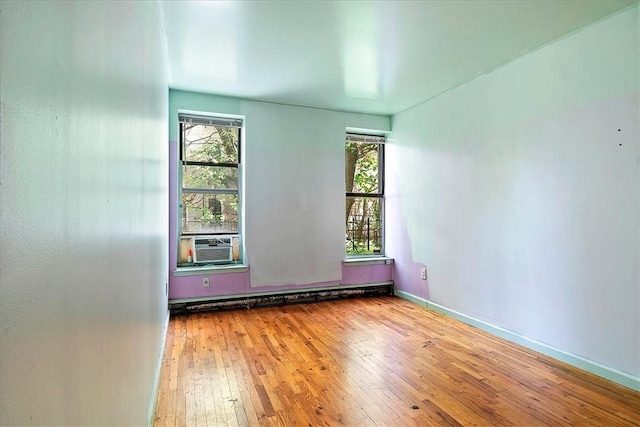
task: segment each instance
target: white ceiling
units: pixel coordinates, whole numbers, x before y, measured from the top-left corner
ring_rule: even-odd
[[[479,1],[209,1],[159,1],[169,62],[171,88],[292,104],[366,113],[395,114],[499,66],[520,55],[632,4],[635,0],[549,0]]]

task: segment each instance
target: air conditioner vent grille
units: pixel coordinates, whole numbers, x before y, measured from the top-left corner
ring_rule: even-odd
[[[232,252],[232,236],[199,236],[193,238],[193,245],[195,254],[194,259],[194,263],[221,262],[233,261]]]

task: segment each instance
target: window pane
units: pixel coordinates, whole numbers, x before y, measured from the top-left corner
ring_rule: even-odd
[[[183,192],[182,197],[183,208],[182,211],[182,234],[197,233],[225,233],[234,234],[238,232],[238,194],[220,194],[214,195]]]
[[[346,197],[346,251],[348,255],[363,254],[381,254],[382,244],[382,199],[370,197]]]
[[[190,165],[183,166],[182,187],[184,188],[219,189],[229,189],[238,190],[238,168],[232,167],[210,166],[199,166]]]
[[[184,156],[183,160],[214,163],[238,163],[238,153],[239,129],[227,127],[191,124],[183,124],[184,148]]]
[[[345,170],[346,192],[353,193],[366,193],[377,194],[381,193],[379,162],[380,152],[382,145],[380,144],[347,142],[345,153]]]

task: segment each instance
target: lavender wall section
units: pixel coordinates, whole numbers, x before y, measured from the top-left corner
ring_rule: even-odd
[[[640,108],[639,9],[637,5],[516,60],[492,72],[393,117],[393,134],[387,146],[387,254],[395,259],[394,288],[469,317],[636,378],[640,375],[640,223],[639,114]],[[428,265],[428,281],[420,280],[420,265]]]
[[[241,295],[255,293],[294,289],[299,288],[310,289],[320,287],[337,287],[360,284],[375,283],[390,281],[392,277],[392,265],[381,264],[377,265],[353,266],[342,266],[342,280],[338,282],[324,282],[301,286],[293,284],[276,286],[250,287],[249,272],[230,273],[176,277],[172,276],[169,297],[171,299],[214,297],[233,295]],[[210,285],[207,289],[202,287],[202,277],[210,277]]]

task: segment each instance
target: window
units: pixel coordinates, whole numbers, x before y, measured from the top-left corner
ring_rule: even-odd
[[[384,255],[383,221],[384,215],[384,146],[385,138],[381,136],[365,135],[349,133],[346,136],[345,163],[346,197],[346,252],[348,256],[377,255]]]
[[[239,189],[241,156],[241,138],[242,120],[180,114],[180,174],[181,180],[180,211],[181,216],[180,227],[181,242],[179,252],[179,263],[190,263],[196,249],[192,243],[192,238],[202,235],[224,237],[235,241],[233,245],[233,260],[239,261],[239,234],[241,230],[239,213],[240,201]],[[224,241],[217,238],[216,242]],[[228,257],[222,257],[229,261]]]

